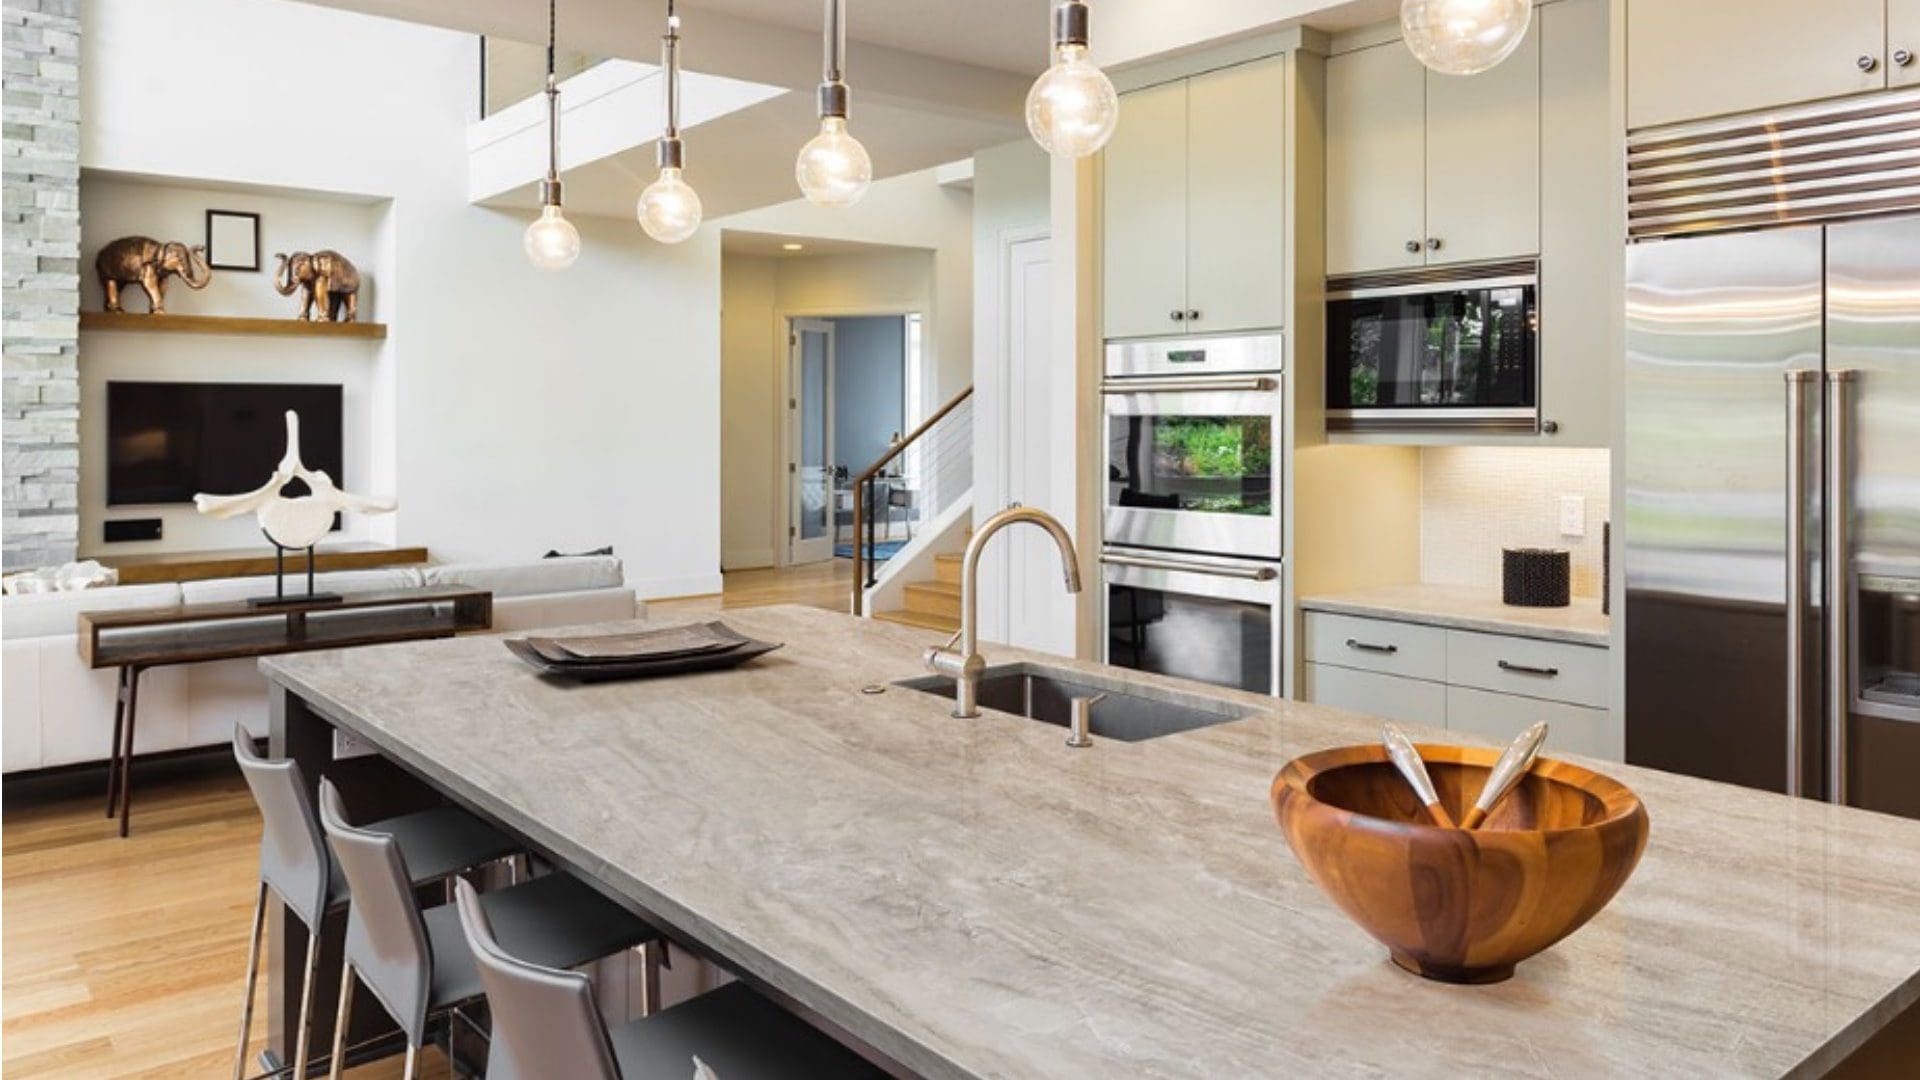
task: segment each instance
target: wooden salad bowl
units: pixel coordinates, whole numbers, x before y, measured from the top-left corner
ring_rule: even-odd
[[[1316,884],[1352,919],[1388,948],[1395,964],[1420,976],[1452,983],[1493,983],[1511,977],[1516,964],[1568,936],[1607,904],[1635,869],[1646,843],[1650,819],[1639,799],[1621,783],[1579,766],[1542,757],[1475,831],[1435,827],[1380,745],[1335,748],[1295,758],[1278,773],[1270,789],[1275,816],[1294,853]],[[1469,810],[1500,750],[1419,744],[1441,802],[1457,822]]]

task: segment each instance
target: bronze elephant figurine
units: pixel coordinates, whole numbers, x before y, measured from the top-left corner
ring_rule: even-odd
[[[178,275],[194,290],[204,289],[211,281],[212,270],[206,259],[204,246],[189,247],[181,242],[160,242],[148,237],[132,236],[115,240],[102,247],[96,257],[96,271],[105,295],[105,309],[110,312],[123,312],[121,291],[129,285],[139,285],[148,297],[150,312],[155,315],[165,314],[164,293],[168,277]]]
[[[298,320],[316,318],[314,307],[317,298],[321,309],[317,314],[318,320],[353,322],[357,320],[357,296],[360,286],[360,275],[353,263],[335,250],[322,250],[314,252],[275,253],[274,287],[281,296],[292,295],[297,288],[302,290],[302,304]]]

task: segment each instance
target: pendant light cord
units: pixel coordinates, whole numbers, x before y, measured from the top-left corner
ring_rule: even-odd
[[[666,100],[666,138],[678,139],[679,132],[679,76],[678,47],[679,31],[675,0],[667,0],[667,34],[665,42],[666,78],[665,90]]]
[[[843,0],[826,0],[826,19],[824,81],[828,83],[837,83],[843,81],[843,67],[845,42]]]
[[[557,0],[549,0],[549,39],[546,52],[547,74],[550,80],[554,75],[556,68],[555,58],[556,54],[556,14]]]

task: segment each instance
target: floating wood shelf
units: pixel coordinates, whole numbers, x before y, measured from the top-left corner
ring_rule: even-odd
[[[386,324],[366,322],[312,322],[286,318],[239,317],[168,313],[158,316],[143,313],[81,312],[80,328],[94,330],[306,337],[326,337],[377,340],[387,337]]]

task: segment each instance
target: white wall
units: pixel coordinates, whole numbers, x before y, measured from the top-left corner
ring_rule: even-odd
[[[722,508],[722,566],[731,569],[772,566],[783,559],[785,485],[782,481],[786,347],[784,322],[791,317],[920,312],[927,315],[939,305],[938,252],[912,249],[881,249],[854,254],[774,257],[730,254],[723,257]],[[923,368],[933,373],[922,415],[945,399],[953,377],[938,375],[936,357],[923,355]]]
[[[579,219],[586,252],[569,272],[546,276],[530,268],[520,249],[523,217],[467,204],[467,127],[478,110],[478,44],[469,35],[279,0],[84,0],[82,167],[161,176],[345,193],[393,201],[375,243],[392,249],[377,301],[390,332],[371,373],[373,483],[398,493],[402,509],[381,530],[399,542],[427,544],[442,559],[506,559],[611,543],[626,562],[629,582],[647,596],[712,591],[719,586],[719,234],[710,228],[677,248],[652,244],[630,221]],[[324,108],[287,89],[293,72],[328,72]]]
[[[81,338],[80,471],[80,550],[83,555],[205,550],[261,545],[258,527],[251,518],[217,520],[197,514],[190,504],[106,507],[107,382],[115,381],[266,382],[339,384],[343,391],[343,476],[335,477],[348,491],[375,492],[373,414],[374,374],[383,347],[377,341],[131,333],[83,329]],[[105,305],[92,263],[101,245],[130,234],[197,244],[205,242],[205,212],[209,207],[261,214],[261,271],[216,270],[205,290],[194,291],[175,278],[167,289],[167,309],[175,313],[285,317],[298,310],[299,296],[281,297],[272,289],[272,253],[328,247],[347,253],[363,271],[361,319],[378,321],[379,238],[385,203],[142,182],[90,173],[82,178],[81,309],[99,311]],[[164,536],[160,541],[103,543],[103,520],[160,517]],[[369,536],[369,519],[349,515],[334,540],[358,540]],[[146,298],[136,290],[124,303],[128,311],[145,312]]]
[[[1051,337],[1043,325],[1014,326],[1013,313],[1024,310],[1014,296],[1037,298],[1027,283],[1009,279],[1007,263],[1014,244],[1050,235],[1049,158],[1028,138],[981,151],[974,157],[975,333],[975,521],[1014,501],[1044,509],[1066,523],[1074,521],[1075,474],[1071,457],[1057,458],[1049,441],[1037,431],[1047,417],[1073,415],[1069,404],[1057,402],[1044,372],[1012,370],[1013,334],[1027,333],[1029,343]],[[1037,532],[1019,528],[994,543],[983,559],[981,609],[983,633],[992,640],[1069,654],[1074,651],[1074,598],[1059,587],[1058,555],[1052,542]],[[1022,351],[1028,365],[1052,366],[1045,344]],[[1033,313],[1044,323],[1056,314],[1050,294],[1047,311]],[[1027,270],[1046,274],[1044,266]]]

